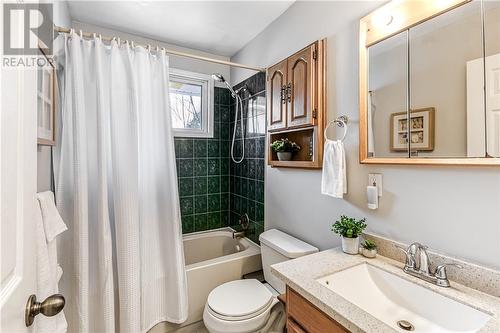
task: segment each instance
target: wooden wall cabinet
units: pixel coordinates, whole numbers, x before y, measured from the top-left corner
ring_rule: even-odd
[[[295,291],[288,286],[287,285],[286,294],[286,304],[285,302],[287,321],[286,325],[288,333],[345,333],[350,332],[344,328],[344,327],[317,308]]]
[[[287,81],[287,59],[267,69],[268,71],[268,130],[277,130],[286,128],[287,114],[287,101],[286,97]]]
[[[326,75],[325,54],[326,40],[319,40],[267,69],[268,112],[268,144],[277,139],[286,137],[298,143],[302,148],[292,161],[279,161],[275,153],[269,150],[268,159],[268,164],[274,166],[308,168],[321,168],[322,164],[323,142],[323,131],[326,112]]]

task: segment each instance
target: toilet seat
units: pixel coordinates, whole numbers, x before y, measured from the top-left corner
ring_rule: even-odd
[[[207,310],[213,316],[222,320],[233,321],[240,321],[256,317],[265,312],[274,304],[274,296],[267,287],[257,280],[253,279],[248,279],[244,280],[237,280],[225,283],[217,287],[209,294],[207,302]]]
[[[265,326],[268,321],[274,307],[279,301],[275,295],[270,291],[269,287],[254,279],[246,279],[228,282],[221,285],[216,288],[210,293],[206,303],[203,315],[203,320],[208,331],[212,333],[239,333],[260,332],[260,329]]]

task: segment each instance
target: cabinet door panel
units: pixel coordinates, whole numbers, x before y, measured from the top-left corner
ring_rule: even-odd
[[[287,109],[286,99],[284,95],[287,79],[287,60],[285,60],[269,68],[268,73],[268,129],[271,130],[283,129],[287,127],[286,118]]]
[[[287,332],[290,333],[308,333],[302,329],[296,322],[289,318],[287,321]]]
[[[342,326],[326,315],[320,310],[310,303],[295,291],[288,287],[287,288],[287,314],[289,318],[291,317],[297,323],[298,323],[303,330],[309,333],[323,333],[327,332],[332,333],[345,333],[347,332]]]
[[[315,85],[316,79],[316,70],[315,61],[313,54],[316,49],[316,43],[291,56],[288,60],[288,114],[287,112],[288,127],[292,127],[315,124],[315,117],[313,117],[313,111],[316,107],[316,89]]]

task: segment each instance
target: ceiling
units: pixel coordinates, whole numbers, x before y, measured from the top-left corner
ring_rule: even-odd
[[[177,45],[228,57],[233,55],[263,30],[289,7],[294,1],[136,1],[68,1],[70,12],[73,19],[79,21],[139,35]]]

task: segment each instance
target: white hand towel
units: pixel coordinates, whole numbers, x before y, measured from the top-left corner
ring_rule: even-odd
[[[337,198],[343,198],[343,194],[347,193],[347,186],[346,163],[344,146],[341,140],[333,141],[327,139],[324,147],[323,166],[322,175],[321,194],[328,195]]]
[[[49,296],[59,293],[58,282],[62,274],[62,270],[57,261],[57,251],[56,236],[67,229],[55,206],[53,192],[44,192],[37,194],[40,209],[36,215],[37,251],[37,298],[40,302]],[[37,316],[35,320],[35,333],[41,333],[49,332],[62,333],[67,332],[67,324],[63,310],[54,317]]]
[[[55,202],[53,192],[49,191],[43,192],[37,193],[37,198],[39,202],[41,210],[44,228],[46,238],[48,243],[52,241],[58,235],[68,229],[61,217],[55,205]]]

